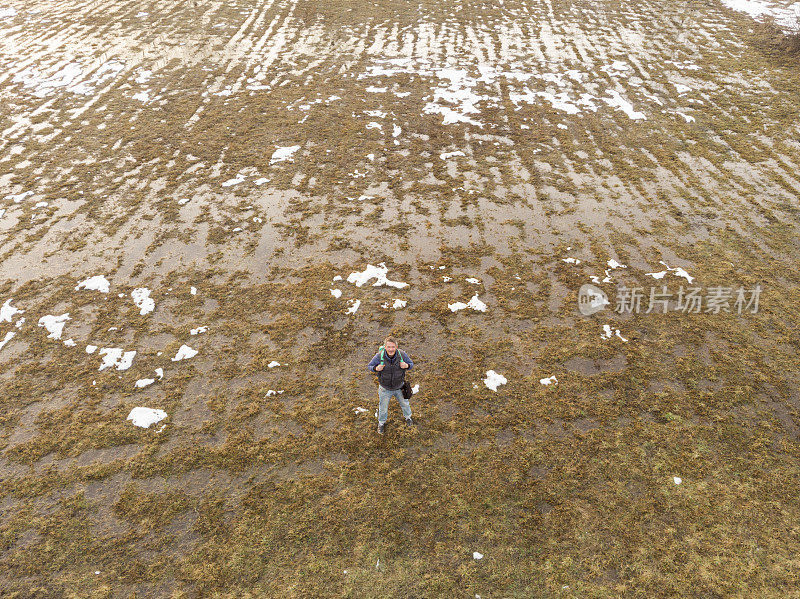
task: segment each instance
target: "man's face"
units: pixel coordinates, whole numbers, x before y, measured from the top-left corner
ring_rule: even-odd
[[[386,352],[390,357],[394,355],[397,349],[397,345],[396,344],[392,342],[388,342],[385,346],[385,350]]]

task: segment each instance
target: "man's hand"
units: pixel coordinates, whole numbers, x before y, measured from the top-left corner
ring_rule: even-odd
[[[410,366],[405,362],[401,362],[400,367],[402,369],[406,369]]]
[[[383,370],[385,365],[383,364],[381,364],[375,367],[375,371],[379,372]]]

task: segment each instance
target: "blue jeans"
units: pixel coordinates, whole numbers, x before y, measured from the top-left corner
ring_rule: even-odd
[[[388,404],[391,397],[395,397],[400,405],[404,416],[407,419],[411,417],[411,410],[408,399],[403,398],[402,389],[393,390],[389,390],[379,386],[378,394],[379,398],[378,417],[378,421],[381,425],[386,422],[388,417]]]

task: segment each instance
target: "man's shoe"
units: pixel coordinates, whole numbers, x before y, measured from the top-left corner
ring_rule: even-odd
[[[385,431],[385,423],[379,423],[378,426],[377,431],[379,434],[383,434]]]
[[[405,420],[405,421],[407,425],[411,426],[415,425],[415,423],[412,419],[411,417],[410,417]]]

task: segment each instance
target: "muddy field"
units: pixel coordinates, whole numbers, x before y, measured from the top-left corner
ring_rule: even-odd
[[[715,1],[260,1],[144,1],[0,0],[0,595],[7,597],[781,597],[800,596],[800,455],[799,328],[800,60],[752,17]],[[394,402],[385,436],[376,435],[376,385],[365,366],[389,332],[413,358],[411,407],[419,426],[407,429]],[[610,305],[588,316],[579,311],[579,290],[588,283],[606,294]],[[702,304],[685,308],[690,289]],[[640,306],[624,301],[638,287]]]

